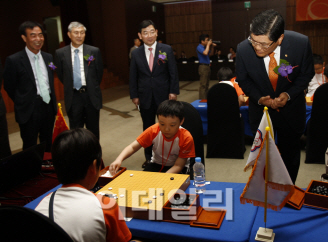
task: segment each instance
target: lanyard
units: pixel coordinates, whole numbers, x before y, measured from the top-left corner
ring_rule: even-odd
[[[162,151],[162,166],[159,172],[160,172],[162,171],[164,167],[167,162],[171,152],[173,145],[175,139],[173,139],[171,144],[169,152],[166,159],[165,164],[163,159],[164,155],[164,144],[165,140],[164,139],[164,134],[163,136]]]
[[[324,79],[324,76],[322,72],[322,83],[320,84],[319,81],[317,80],[318,83],[319,85],[320,86],[322,84],[325,83],[325,79]],[[318,79],[316,78],[316,79]]]

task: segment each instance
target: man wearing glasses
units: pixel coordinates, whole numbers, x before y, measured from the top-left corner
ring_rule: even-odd
[[[314,74],[312,55],[311,47],[307,36],[291,31],[284,31],[285,24],[284,20],[280,14],[274,10],[267,10],[258,14],[252,21],[250,28],[250,37],[239,44],[237,50],[236,71],[238,83],[248,97],[249,95],[249,118],[253,134],[255,134],[262,118],[264,106],[268,107],[273,126],[275,138],[277,145],[293,183],[295,184],[300,163],[300,139],[305,127],[305,101],[304,92]],[[282,60],[288,61],[293,68],[291,73],[285,77],[273,71],[274,67],[279,66]]]
[[[156,113],[158,105],[165,100],[176,100],[179,93],[179,83],[176,63],[172,48],[168,45],[156,42],[158,31],[152,20],[144,20],[139,26],[138,37],[145,43],[131,53],[130,74],[129,84],[130,90],[130,97],[132,101],[140,111],[143,123],[143,131],[154,124],[155,124]],[[145,154],[146,160],[142,166],[145,167],[151,159],[152,153],[152,147],[145,148]]]

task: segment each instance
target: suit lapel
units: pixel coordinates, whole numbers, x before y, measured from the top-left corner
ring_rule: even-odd
[[[41,54],[43,59],[45,63],[46,69],[48,73],[49,86],[50,86],[51,80],[51,71],[50,73],[48,63],[50,63],[50,61],[47,57],[46,54],[45,56],[41,50]]]
[[[69,71],[72,79],[73,81],[73,73],[72,62],[71,49],[71,45],[69,45],[67,49],[64,52],[64,58],[66,59],[66,63],[68,63],[68,65]]]
[[[27,55],[25,48],[22,52],[21,59],[24,67],[27,71],[30,77],[30,79],[35,87],[36,87],[36,83],[35,78],[32,67],[30,61],[30,60]]]
[[[145,45],[143,45],[139,47],[136,51],[140,51],[140,57],[142,62],[145,66],[146,70],[150,71],[148,72],[151,73],[149,67],[146,56],[145,51]]]
[[[280,59],[283,59],[289,62],[289,63],[291,62],[289,56],[291,56],[291,53],[289,53],[289,48],[290,44],[288,40],[289,39],[284,38],[281,44],[280,55]],[[277,89],[281,87],[284,83],[285,81],[286,83],[286,78],[279,75],[277,85]],[[279,62],[278,65],[280,64]]]
[[[161,44],[157,42],[157,44],[155,50],[154,60],[153,69],[152,71],[154,72],[157,68],[158,64],[157,66],[158,55],[159,57],[159,51],[161,51],[162,44],[161,46]]]
[[[90,48],[87,47],[87,46],[83,44],[83,58],[82,56],[83,60],[84,68],[85,75],[85,79],[87,79],[88,72],[89,66],[88,61],[84,59],[84,56],[89,55],[91,56],[93,54],[90,52]]]

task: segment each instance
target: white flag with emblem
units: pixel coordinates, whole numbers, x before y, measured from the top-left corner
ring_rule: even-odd
[[[262,119],[256,133],[251,149],[244,171],[246,171],[251,167],[253,166],[256,159],[259,154],[259,151],[264,139],[264,136],[266,132],[265,129],[267,126],[271,128],[271,134],[275,134],[274,133],[271,123],[272,125],[271,119],[269,115],[270,114],[266,115],[266,111],[264,111],[262,118]]]

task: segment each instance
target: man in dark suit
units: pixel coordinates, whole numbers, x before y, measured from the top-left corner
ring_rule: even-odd
[[[69,119],[70,129],[83,128],[84,126],[94,134],[99,140],[99,118],[100,110],[102,107],[102,96],[100,86],[103,74],[103,64],[99,48],[84,44],[86,29],[84,25],[78,22],[71,22],[68,27],[68,35],[71,40],[71,44],[60,49],[56,50],[55,63],[59,80],[64,84],[64,96],[66,109]]]
[[[176,63],[172,48],[168,45],[156,42],[158,31],[151,20],[145,20],[139,25],[138,37],[145,43],[143,45],[133,51],[132,54],[130,66],[130,78],[129,82],[130,92],[130,97],[135,105],[139,108],[143,122],[143,130],[145,130],[152,125],[155,124],[156,112],[159,104],[167,99],[176,100],[179,93],[179,83]],[[145,149],[146,162],[143,165],[144,168],[151,158],[152,154],[152,148],[149,147]]]
[[[50,151],[51,147],[54,121],[57,108],[56,103],[56,99],[54,87],[54,75],[50,64],[53,60],[52,55],[41,51],[44,41],[43,28],[38,22],[27,21],[20,25],[19,32],[26,45],[25,49],[10,56],[6,59],[4,73],[4,88],[7,92],[9,96],[13,101],[15,106],[15,117],[20,127],[21,137],[23,141],[23,149],[37,144],[37,139],[39,134],[40,143],[46,141],[46,151]]]
[[[11,151],[9,142],[8,131],[6,115],[6,107],[4,101],[2,97],[1,91],[2,83],[2,71],[3,73],[1,61],[0,59],[0,159],[11,155]]]
[[[294,184],[296,180],[300,163],[300,139],[305,127],[305,102],[304,91],[314,74],[311,46],[307,37],[296,32],[284,30],[284,20],[280,14],[274,10],[267,10],[257,15],[252,21],[250,29],[250,37],[242,42],[238,45],[236,66],[237,80],[244,93],[249,97],[249,115],[252,132],[255,134],[262,117],[264,106],[268,107],[275,134],[275,139],[283,160]],[[280,63],[282,59],[288,61],[293,68],[292,73],[288,74],[288,78],[277,74],[272,69]]]

